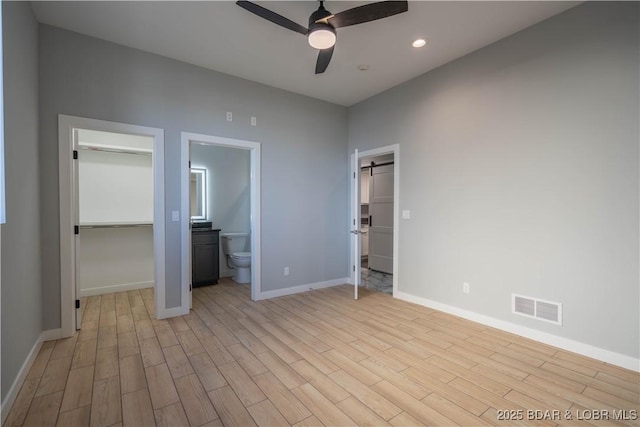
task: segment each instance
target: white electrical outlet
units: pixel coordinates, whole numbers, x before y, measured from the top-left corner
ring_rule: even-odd
[[[469,294],[470,292],[470,286],[468,282],[464,282],[463,285],[463,293],[465,294]]]
[[[289,274],[289,267],[285,267],[284,270],[284,276],[288,276]]]
[[[256,117],[252,116],[251,119],[251,126],[255,126],[257,125],[257,121]]]
[[[232,121],[232,112],[227,112],[226,115],[226,120],[230,122]]]
[[[179,211],[172,211],[172,221],[176,222],[179,221]]]

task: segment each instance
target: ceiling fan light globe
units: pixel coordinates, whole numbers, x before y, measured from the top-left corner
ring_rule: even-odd
[[[335,45],[336,39],[336,35],[335,31],[327,25],[313,29],[309,32],[308,39],[309,44],[314,48],[321,50],[329,48]]]

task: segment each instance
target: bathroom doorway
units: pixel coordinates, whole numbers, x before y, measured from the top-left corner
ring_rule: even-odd
[[[113,292],[124,290],[127,286],[154,287],[154,311],[157,318],[171,317],[173,309],[167,310],[165,305],[164,236],[164,133],[161,129],[61,115],[59,119],[59,179],[60,201],[61,337],[72,336],[80,326],[82,308],[79,304],[81,293],[105,293],[110,287]],[[145,241],[151,246],[144,248],[144,255],[135,260],[126,259],[126,268],[119,264],[117,269],[104,265],[104,252],[121,254],[114,246],[130,247],[122,239],[128,239],[128,234],[136,234],[135,244]],[[114,173],[107,172],[116,168],[115,175],[122,176],[131,173],[131,179],[140,179],[146,201],[132,205],[131,198],[139,197],[121,189],[112,187]],[[132,274],[123,279],[134,283],[120,283],[124,276],[114,276],[125,271]],[[110,282],[100,283],[95,280],[104,278],[105,272],[111,275]],[[80,252],[81,235],[87,250]],[[132,233],[122,232],[124,226],[136,231]],[[84,277],[87,286],[85,290],[79,288]],[[83,261],[89,261],[85,265],[91,272],[81,269]],[[85,161],[84,166],[79,165],[81,156]],[[145,280],[130,279],[144,276]],[[102,193],[103,200],[99,199],[97,193]],[[96,206],[105,200],[107,205]],[[107,241],[109,248],[101,247]],[[122,206],[131,206],[131,211]],[[126,197],[117,201],[117,197]]]
[[[245,235],[249,245],[243,249],[250,253],[250,279],[252,300],[261,299],[261,265],[260,240],[261,236],[260,201],[260,144],[255,142],[182,132],[181,157],[185,166],[181,172],[182,216],[181,230],[182,234],[182,282],[188,298],[191,298],[194,263],[197,252],[194,248],[192,230],[202,226],[219,233],[218,252],[215,262],[220,277],[237,276],[238,267],[224,255],[221,237],[230,233],[234,235]],[[193,184],[194,171],[204,178],[203,185]],[[211,258],[211,254],[207,253],[204,257]],[[195,189],[208,189],[203,192]],[[208,271],[206,260],[204,267]],[[197,238],[202,240],[199,232]]]
[[[356,150],[351,156],[353,184],[351,189],[352,201],[351,259],[352,263],[352,280],[356,300],[359,286],[393,295],[397,290],[398,239],[399,199],[399,145],[398,144],[360,152]]]

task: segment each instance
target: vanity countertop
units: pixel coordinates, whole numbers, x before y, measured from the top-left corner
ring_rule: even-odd
[[[221,229],[217,228],[192,228],[191,231],[194,232],[198,233],[199,232],[219,231],[221,231]]]
[[[214,228],[214,227],[211,221],[196,221],[191,223],[191,231],[194,232],[201,232],[216,231],[220,231],[222,230],[218,228]]]

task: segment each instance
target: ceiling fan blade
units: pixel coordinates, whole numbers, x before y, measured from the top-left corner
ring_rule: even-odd
[[[318,56],[316,65],[315,74],[319,74],[324,73],[328,66],[331,60],[335,46],[335,45],[331,47],[326,49],[320,50]]]
[[[408,1],[382,1],[361,6],[340,12],[326,20],[335,28],[344,27],[368,22],[388,17],[408,11]]]
[[[236,4],[248,11],[251,12],[260,17],[287,29],[297,32],[306,36],[308,33],[308,29],[280,15],[254,3],[249,1],[237,1]]]

